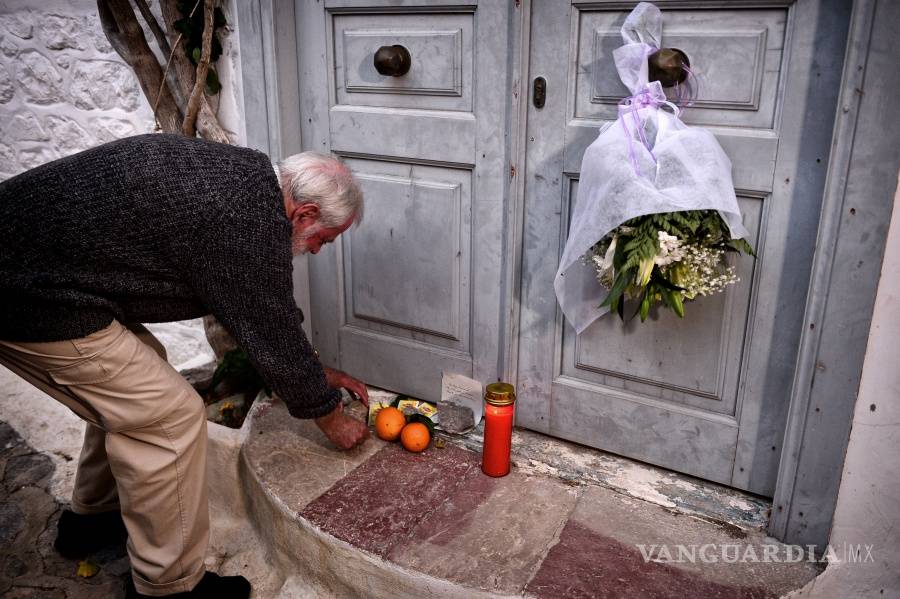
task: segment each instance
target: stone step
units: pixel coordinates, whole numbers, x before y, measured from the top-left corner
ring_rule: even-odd
[[[784,559],[790,550],[757,530],[728,526],[685,512],[641,500],[603,485],[514,466],[510,475],[496,480],[481,473],[479,453],[451,444],[416,454],[374,438],[350,452],[337,451],[311,421],[292,419],[279,401],[257,401],[244,428],[239,464],[247,514],[279,570],[292,574],[317,596],[414,598],[441,597],[777,597],[806,583],[820,571],[815,563],[763,561],[765,555]]]

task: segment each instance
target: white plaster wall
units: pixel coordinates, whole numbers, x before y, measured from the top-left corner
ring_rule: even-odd
[[[827,599],[900,598],[900,371],[897,355],[900,336],[900,204],[900,188],[898,186],[874,311],[862,375],[829,544],[843,557],[845,546],[863,545],[862,562],[847,560],[830,562],[825,572],[792,597]],[[866,545],[871,546],[872,561],[867,561]]]
[[[91,0],[0,0],[0,180],[51,160],[115,139],[155,130],[152,112],[131,70],[112,49],[102,32],[95,2]],[[224,51],[216,65],[224,89],[212,101],[222,123],[237,144],[244,140],[240,86],[233,83],[239,75],[239,54],[234,13],[229,2],[224,7],[229,24],[220,33]]]
[[[0,180],[53,160],[114,139],[155,131],[151,108],[131,70],[112,49],[101,29],[95,0],[0,0],[0,163]],[[219,32],[224,50],[216,65],[223,88],[211,101],[223,126],[238,145],[244,143],[243,109],[240,88],[239,49],[234,4],[230,1],[222,4],[229,24]],[[177,367],[190,367],[211,360],[212,352],[205,340],[200,320],[150,327],[169,349],[170,361]],[[145,29],[145,34],[153,47],[152,35]],[[158,15],[158,4],[151,1],[152,8]]]
[[[0,134],[0,178],[5,178],[49,161],[110,140],[152,130],[153,123],[150,111],[130,70],[113,52],[101,30],[93,2],[52,3],[2,1],[0,6],[0,120],[2,127]]]

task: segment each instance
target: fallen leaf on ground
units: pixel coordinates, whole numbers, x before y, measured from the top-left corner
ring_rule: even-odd
[[[90,578],[96,575],[100,570],[101,567],[89,560],[83,560],[78,562],[78,567],[76,572],[76,576],[84,578]]]

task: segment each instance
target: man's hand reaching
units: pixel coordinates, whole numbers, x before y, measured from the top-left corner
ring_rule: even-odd
[[[370,436],[367,426],[362,422],[346,415],[343,412],[343,405],[339,403],[337,407],[331,413],[315,419],[316,424],[331,441],[341,449],[350,449],[364,442]]]
[[[345,389],[361,401],[364,405],[368,407],[368,395],[366,385],[361,381],[352,377],[346,373],[342,371],[324,367],[327,383],[330,387],[338,389]]]

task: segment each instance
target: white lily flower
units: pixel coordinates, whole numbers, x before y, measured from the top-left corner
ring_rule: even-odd
[[[648,285],[655,263],[655,258],[650,258],[641,260],[638,271],[637,280],[638,285],[642,287]]]

